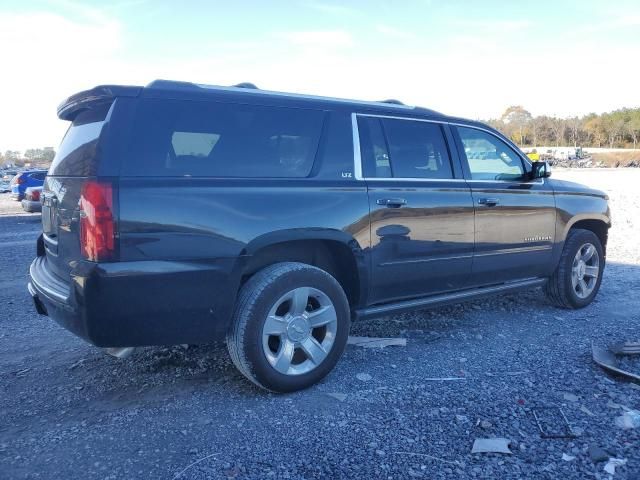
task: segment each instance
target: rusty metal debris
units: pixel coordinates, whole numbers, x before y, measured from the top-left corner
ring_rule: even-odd
[[[640,355],[640,342],[625,342],[627,343],[616,344],[607,349],[592,344],[592,356],[594,361],[603,368],[609,372],[623,377],[630,381],[640,382],[640,376],[639,374],[620,369],[616,355]]]
[[[560,407],[549,406],[547,407],[536,407],[532,412],[540,432],[542,438],[573,438],[577,437],[563,411]]]

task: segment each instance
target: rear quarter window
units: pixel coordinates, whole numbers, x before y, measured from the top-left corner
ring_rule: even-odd
[[[47,174],[53,176],[88,176],[95,175],[97,170],[97,144],[111,104],[102,104],[81,112],[75,117],[61,143]]]
[[[128,176],[253,177],[292,178],[307,177],[311,171],[317,150],[324,117],[324,111],[306,109],[189,101],[169,101],[153,99],[141,100],[134,125],[133,142],[128,161],[123,165],[122,174]]]

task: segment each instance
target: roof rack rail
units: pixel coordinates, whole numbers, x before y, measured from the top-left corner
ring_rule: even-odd
[[[385,99],[387,100],[383,100],[379,103],[385,103],[399,105],[405,105],[404,103],[396,99]]]
[[[258,89],[258,87],[254,84],[250,82],[242,82],[231,86],[233,87],[240,88],[254,89]]]

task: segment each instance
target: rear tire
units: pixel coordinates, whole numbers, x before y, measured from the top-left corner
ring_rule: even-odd
[[[555,305],[562,308],[572,309],[583,308],[592,302],[599,290],[605,265],[605,258],[602,245],[597,235],[591,231],[582,229],[571,229],[568,234],[557,269],[549,279],[544,288],[547,298]]]
[[[254,274],[240,290],[231,327],[227,337],[227,346],[231,359],[240,372],[259,387],[276,392],[290,392],[307,388],[325,377],[334,367],[345,348],[350,326],[350,309],[345,293],[335,278],[321,269],[302,263],[286,262],[269,266]]]

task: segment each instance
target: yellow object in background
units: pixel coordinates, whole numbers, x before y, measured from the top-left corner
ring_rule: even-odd
[[[540,160],[540,155],[535,151],[532,152],[527,154],[528,157],[531,161],[536,162]]]

